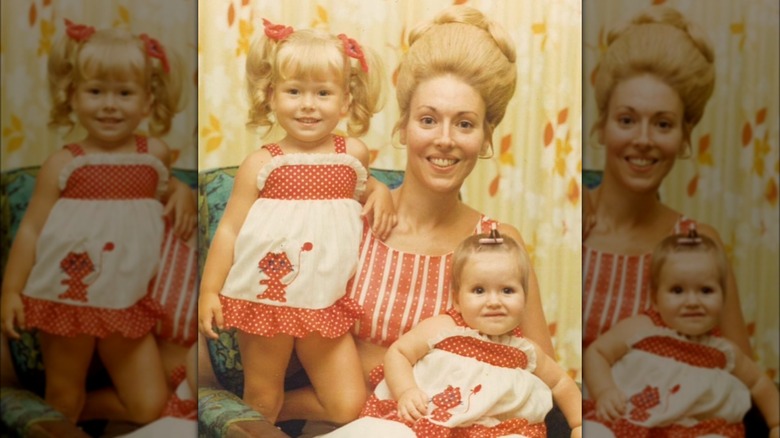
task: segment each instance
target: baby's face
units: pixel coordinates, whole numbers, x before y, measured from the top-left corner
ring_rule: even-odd
[[[724,298],[717,262],[713,254],[702,252],[680,253],[670,254],[660,271],[660,276],[654,302],[655,307],[667,325],[681,334],[689,336],[697,336],[708,333],[719,324]]]
[[[469,327],[473,328],[486,335],[502,335],[510,332],[520,325],[525,303],[525,293],[521,281],[521,273],[516,260],[512,256],[505,253],[486,252],[471,255],[464,265],[461,274],[460,286],[457,292],[454,306],[462,315]]]

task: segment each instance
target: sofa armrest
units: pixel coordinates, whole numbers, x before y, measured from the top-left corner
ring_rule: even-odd
[[[2,407],[0,416],[4,428],[8,429],[18,436],[29,437],[59,437],[63,436],[74,437],[90,437],[86,433],[72,423],[61,413],[55,410],[45,403],[45,401],[30,391],[15,388],[3,387],[0,391],[0,407]]]
[[[288,436],[271,424],[259,413],[248,406],[236,395],[226,390],[211,388],[198,388],[198,405],[199,437],[242,437],[259,436],[273,438],[284,438]]]

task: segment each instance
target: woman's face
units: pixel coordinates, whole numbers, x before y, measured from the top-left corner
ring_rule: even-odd
[[[481,152],[487,150],[490,141],[485,137],[485,105],[483,99],[474,88],[457,78],[448,75],[433,78],[419,84],[410,100],[409,121],[400,130],[401,143],[408,147],[407,175],[438,191],[459,190],[464,180],[472,171]]]
[[[646,74],[624,80],[615,86],[608,105],[606,119],[604,125],[599,131],[599,140],[606,148],[606,160],[605,171],[617,181],[636,191],[656,191],[663,180],[672,168],[677,157],[685,146],[683,123],[684,106],[677,92],[655,76]]]

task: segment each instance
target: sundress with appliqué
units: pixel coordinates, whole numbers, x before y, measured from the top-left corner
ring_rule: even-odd
[[[22,295],[27,325],[55,335],[70,336],[84,334],[103,338],[115,332],[130,339],[143,336],[152,329],[160,315],[160,307],[150,295],[151,282],[158,268],[163,231],[162,206],[157,197],[164,192],[168,178],[168,170],[160,160],[147,152],[147,138],[136,136],[136,153],[109,154],[105,153],[86,154],[77,143],[65,146],[75,157],[64,167],[59,176],[60,197],[53,207],[37,241],[36,259]]]
[[[430,351],[413,366],[415,380],[420,388],[431,398],[428,405],[428,414],[413,424],[405,423],[410,431],[409,436],[426,437],[488,437],[511,436],[546,437],[545,416],[552,408],[552,392],[544,382],[533,374],[537,363],[536,349],[518,332],[500,336],[486,336],[467,326],[458,311],[451,309],[446,313],[455,320],[457,327],[442,333],[430,343]],[[393,398],[385,380],[382,380],[366,404],[360,416],[370,418],[358,420],[375,425],[376,419],[404,423],[397,413],[397,403]],[[386,436],[379,434],[382,427],[372,427],[370,436]],[[399,432],[393,428],[390,436]]]
[[[733,345],[721,337],[707,334],[694,342],[685,338],[664,324],[657,311],[649,310],[644,313],[654,322],[654,330],[632,341],[629,352],[612,366],[612,374],[616,384],[629,400],[624,418],[612,423],[604,423],[595,418],[595,401],[585,400],[583,406],[583,419],[603,423],[619,438],[658,436],[693,437],[704,436],[745,437],[742,420],[751,405],[749,390],[746,385],[731,373],[734,367],[735,354]],[[583,435],[588,436],[587,423]]]
[[[333,338],[346,334],[360,314],[360,307],[355,301],[345,296],[347,283],[355,271],[363,224],[360,216],[361,206],[357,200],[364,190],[367,174],[364,166],[354,157],[346,152],[345,138],[334,135],[334,154],[284,154],[277,144],[264,145],[273,157],[257,174],[258,198],[252,206],[235,241],[234,260],[220,295],[226,327],[235,327],[245,332],[263,336],[286,334],[301,338],[316,331],[323,337]]]

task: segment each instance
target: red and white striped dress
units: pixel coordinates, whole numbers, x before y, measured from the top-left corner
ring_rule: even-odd
[[[583,349],[587,348],[596,338],[622,319],[636,315],[651,307],[649,284],[652,252],[639,255],[630,255],[616,254],[595,250],[583,244],[583,304]],[[672,234],[687,233],[694,221],[681,216],[673,228]]]
[[[163,231],[162,205],[157,198],[164,192],[168,178],[168,170],[160,160],[148,153],[146,137],[136,136],[136,154],[86,154],[78,143],[65,146],[75,158],[62,169],[59,180],[61,194],[51,211],[38,239],[36,250],[36,259],[22,295],[27,325],[48,333],[64,336],[84,334],[103,338],[115,332],[132,339],[143,336],[152,329],[160,315],[160,308],[151,295],[151,282],[158,268]]]
[[[348,296],[359,303],[364,312],[353,329],[353,334],[360,340],[387,347],[422,320],[448,311],[452,305],[450,286],[452,252],[436,256],[416,254],[393,249],[377,238],[367,225],[363,230],[358,263],[359,270],[348,286]],[[475,233],[488,233],[494,221],[483,215],[473,229]]]

